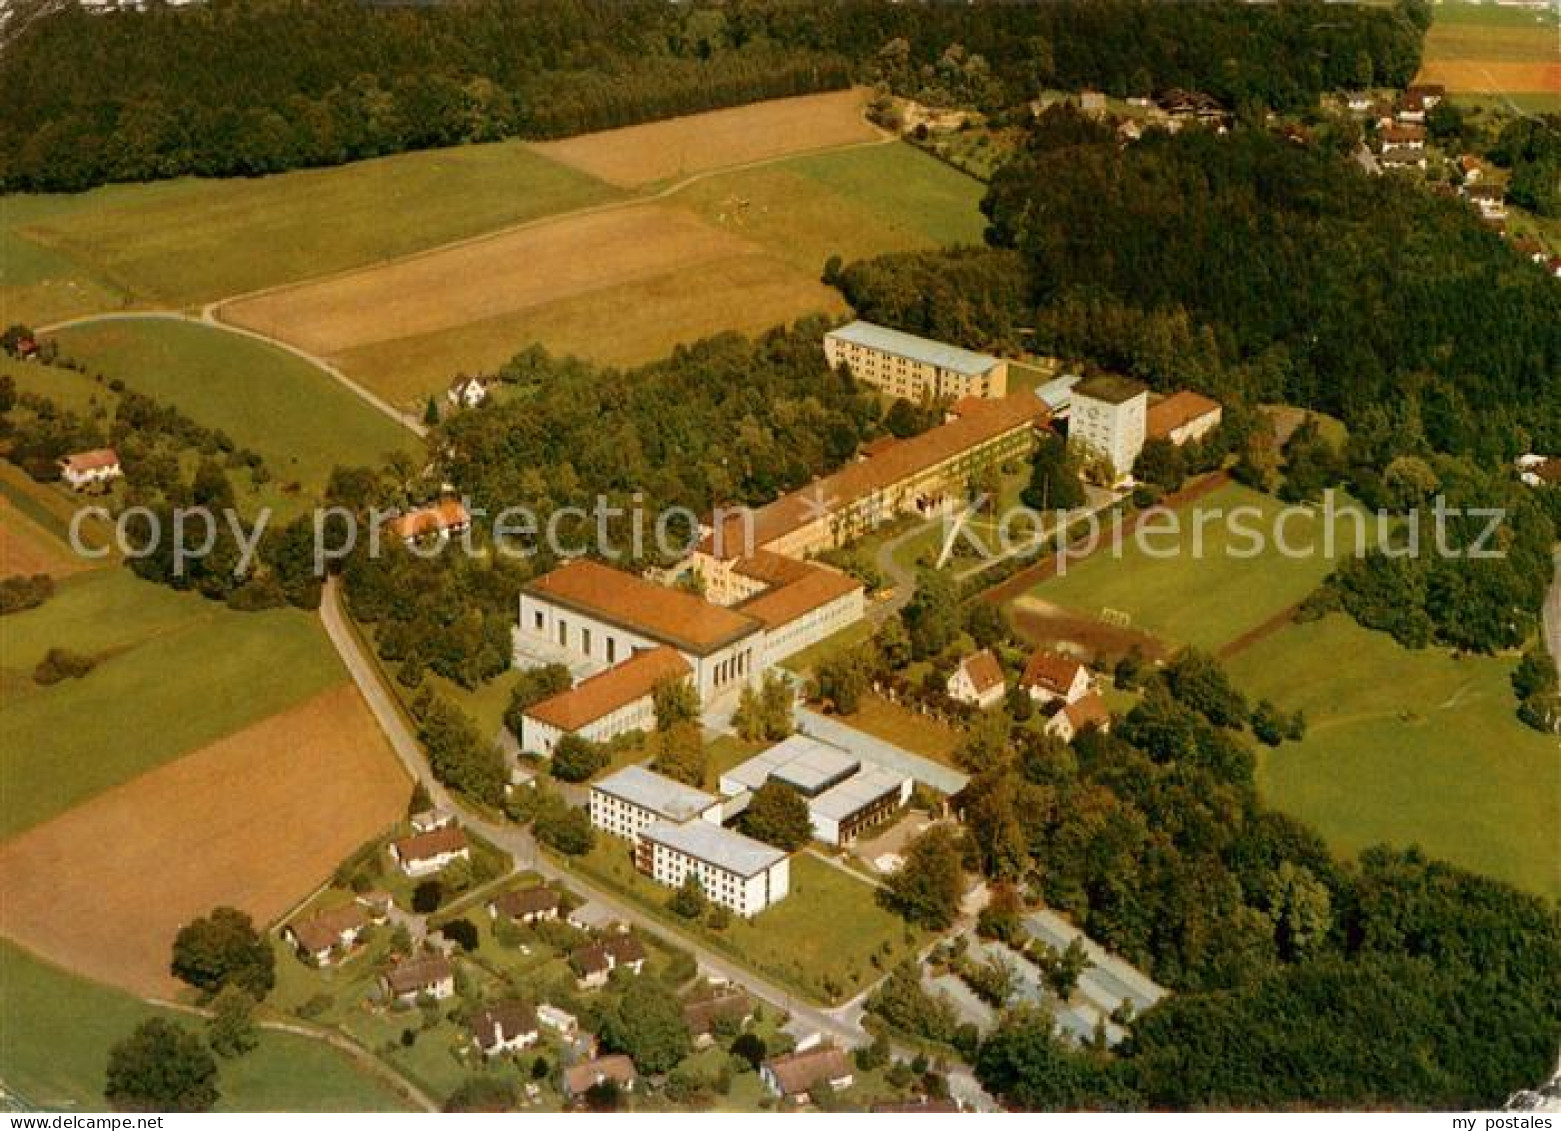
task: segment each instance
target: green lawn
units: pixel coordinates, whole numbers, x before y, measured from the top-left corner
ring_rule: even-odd
[[[909,225],[928,241],[939,244],[982,244],[986,222],[978,207],[986,185],[905,143],[802,157],[792,163],[796,170],[844,198],[863,205],[889,219]]]
[[[1372,843],[1419,844],[1429,852],[1551,897],[1561,896],[1561,762],[1555,741],[1519,724],[1508,679],[1514,662],[1495,658],[1455,658],[1442,650],[1406,651],[1384,634],[1369,632],[1339,614],[1314,623],[1292,625],[1229,661],[1231,674],[1251,698],[1269,697],[1286,709],[1304,708],[1310,725],[1306,739],[1263,753],[1259,781],[1270,803],[1311,823],[1342,853],[1351,854]]]
[[[671,892],[633,869],[626,841],[599,834],[594,851],[573,865],[664,918],[671,927],[725,952],[764,975],[794,988],[811,998],[838,1005],[878,979],[925,939],[925,935],[878,905],[873,887],[806,853],[792,855],[788,897],[750,921],[736,919],[724,932],[689,926],[665,909]]]
[[[1336,566],[1323,552],[1321,511],[1298,516],[1287,525],[1287,543],[1298,548],[1315,541],[1316,551],[1293,557],[1281,553],[1271,542],[1259,556],[1234,557],[1251,549],[1246,530],[1274,531],[1274,519],[1285,506],[1271,497],[1231,483],[1178,512],[1180,536],[1160,533],[1140,539],[1125,535],[1119,551],[1103,538],[1102,549],[1089,559],[1067,562],[1064,575],[1041,583],[1029,595],[1094,617],[1109,609],[1130,614],[1132,626],[1174,644],[1189,644],[1212,651],[1305,599]],[[1340,550],[1353,548],[1351,522],[1340,522]],[[1200,553],[1196,527],[1201,515],[1204,521]],[[1256,512],[1235,513],[1242,507],[1256,508]]]
[[[108,186],[75,196],[13,196],[6,200],[0,247],[12,265],[1,279],[0,303],[12,307],[11,320],[52,318],[116,308],[127,293],[144,304],[186,306],[403,255],[520,222],[613,199],[619,192],[590,176],[542,157],[521,142],[507,142],[424,151],[330,168],[251,179],[202,180],[190,178],[149,184]]]
[[[321,493],[333,466],[376,463],[392,449],[415,450],[417,441],[409,432],[307,362],[261,342],[208,326],[164,320],[103,321],[74,327],[58,334],[62,350],[95,370],[123,380],[128,387],[178,407],[202,425],[224,431],[239,445],[261,453],[272,476],[272,504],[286,504],[293,484],[309,495]]]
[[[9,943],[0,941],[0,1081],[29,1105],[49,1109],[105,1110],[102,1092],[109,1048],[143,1020],[165,1015],[198,1030],[202,1022],[145,1004],[122,992],[64,973]],[[385,1083],[363,1071],[343,1054],[318,1041],[284,1034],[264,1033],[258,1048],[242,1059],[219,1061],[220,1111],[398,1111],[411,1109]]]
[[[59,814],[91,796],[306,699],[344,678],[338,659],[312,616],[296,610],[238,614],[196,595],[174,593],[113,568],[72,578],[45,606],[0,619],[0,679],[6,702],[0,716],[0,838]],[[44,650],[56,644],[103,657],[87,676],[42,688],[31,681],[30,671]]]

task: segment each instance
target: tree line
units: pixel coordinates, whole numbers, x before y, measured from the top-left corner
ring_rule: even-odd
[[[467,142],[556,137],[868,81],[929,101],[1019,108],[1048,86],[1097,86],[1118,94],[1149,94],[1171,86],[1206,90],[1230,105],[1313,105],[1322,91],[1348,85],[1402,85],[1417,69],[1425,20],[1421,0],[1386,8],[1329,5],[1303,0],[1271,6],[1229,4],[1165,5],[1146,0],[1069,0],[1029,5],[892,4],[877,0],[756,0],[668,5],[650,0],[477,0],[472,4],[384,6],[333,0],[257,5],[219,1],[94,15],[74,5],[28,21],[0,60],[0,184],[6,191],[78,191],[98,184],[181,176],[249,176]]]

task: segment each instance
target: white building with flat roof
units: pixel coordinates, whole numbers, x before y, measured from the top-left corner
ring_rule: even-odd
[[[691,874],[698,881],[707,899],[745,917],[754,916],[786,896],[789,889],[789,857],[781,850],[715,824],[697,820],[680,823],[661,821],[642,829],[636,852],[636,865],[663,886],[679,888]]]
[[[1148,390],[1141,382],[1117,375],[1100,375],[1081,381],[1072,388],[1069,427],[1069,442],[1092,455],[1105,458],[1111,465],[1118,480],[1129,477],[1146,439],[1147,424]]]
[[[836,746],[802,734],[796,734],[725,772],[718,785],[723,796],[738,798],[772,781],[793,789],[807,801],[814,837],[835,846],[848,844],[864,830],[887,820],[908,800],[914,784],[912,778],[876,765],[864,766],[856,756]]]
[[[719,799],[703,791],[653,772],[639,765],[630,765],[592,784],[589,796],[589,811],[593,826],[615,836],[637,843],[646,828],[659,822],[679,824],[696,820],[720,825],[721,805]]]
[[[1006,396],[1007,362],[992,356],[859,320],[827,333],[824,338],[824,353],[832,367],[846,366],[855,378],[892,396],[918,401],[925,399],[958,399],[969,396],[995,398]]]

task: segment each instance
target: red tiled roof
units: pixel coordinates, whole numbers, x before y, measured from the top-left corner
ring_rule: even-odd
[[[783,1095],[794,1096],[805,1094],[818,1084],[844,1078],[853,1075],[850,1063],[843,1052],[834,1046],[824,1045],[810,1050],[781,1057],[768,1061],[766,1065],[774,1075]]]
[[[696,654],[707,654],[758,630],[758,622],[683,591],[655,584],[637,575],[579,558],[526,585],[528,591],[623,628]]]
[[[602,1080],[612,1080],[623,1086],[631,1085],[638,1076],[631,1058],[620,1054],[613,1054],[580,1063],[565,1070],[564,1079],[566,1091],[572,1095],[582,1094]]]
[[[362,928],[370,922],[367,910],[359,904],[348,904],[343,906],[319,912],[305,919],[292,923],[289,928],[300,946],[311,955],[338,945],[344,932]]]
[[[102,448],[68,455],[61,462],[66,469],[79,473],[83,473],[118,466],[120,461],[114,449]]]
[[[809,613],[862,588],[861,582],[843,572],[823,566],[810,565],[805,574],[793,582],[760,593],[737,607],[741,612],[758,620],[770,629],[779,628]]]
[[[994,654],[987,648],[970,655],[962,662],[962,666],[978,694],[984,693],[994,687],[1000,686],[1005,682],[1002,670]]]
[[[1110,722],[1110,713],[1103,698],[1097,693],[1093,692],[1082,697],[1076,702],[1065,707],[1064,710],[1075,733],[1091,726],[1107,726]]]
[[[1059,695],[1065,694],[1072,685],[1083,665],[1071,658],[1057,653],[1042,650],[1031,654],[1021,680],[1021,687],[1039,686],[1046,690]]]
[[[429,859],[467,847],[468,843],[465,832],[457,826],[447,826],[429,832],[396,840],[394,844],[397,857],[403,861],[415,861]]]
[[[995,399],[965,398],[956,405],[957,418],[891,446],[868,459],[851,463],[838,471],[752,512],[753,546],[764,547],[828,513],[833,513],[879,491],[886,490],[959,454],[1018,429],[1043,423],[1047,414],[1041,402],[1028,392]],[[745,516],[728,513],[718,555],[727,561],[742,554],[745,547]],[[712,534],[699,545],[703,552],[715,554],[716,540]]]
[[[460,500],[446,499],[435,504],[410,511],[390,521],[389,526],[393,533],[405,540],[412,540],[470,524],[470,515]]]
[[[1196,419],[1221,410],[1220,403],[1188,389],[1171,394],[1148,407],[1146,414],[1146,434],[1152,438],[1167,438],[1177,429]]]
[[[545,699],[529,708],[525,713],[535,719],[563,731],[572,733],[621,708],[652,693],[656,685],[664,679],[690,675],[691,669],[684,657],[674,648],[663,646],[638,653],[625,661],[588,678],[573,688]]]

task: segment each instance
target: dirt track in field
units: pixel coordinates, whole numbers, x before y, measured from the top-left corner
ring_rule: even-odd
[[[411,785],[353,685],[344,684],[93,799],[67,813],[0,846],[0,933],[76,972],[147,995],[166,995],[176,987],[167,971],[172,940],[180,925],[220,904],[239,906],[265,925],[328,878],[339,860],[390,824],[404,809]]]
[[[700,267],[759,250],[745,240],[717,231],[681,209],[650,204],[563,218],[405,260],[240,300],[224,307],[223,319],[266,333],[277,333],[306,350],[327,356],[385,341],[432,333],[511,314],[637,280],[685,271],[694,282]]]
[[[537,144],[532,147],[546,157],[581,170],[617,186],[633,188],[701,172],[792,154],[870,140],[880,136],[862,115],[867,92],[855,89],[770,101]]]

